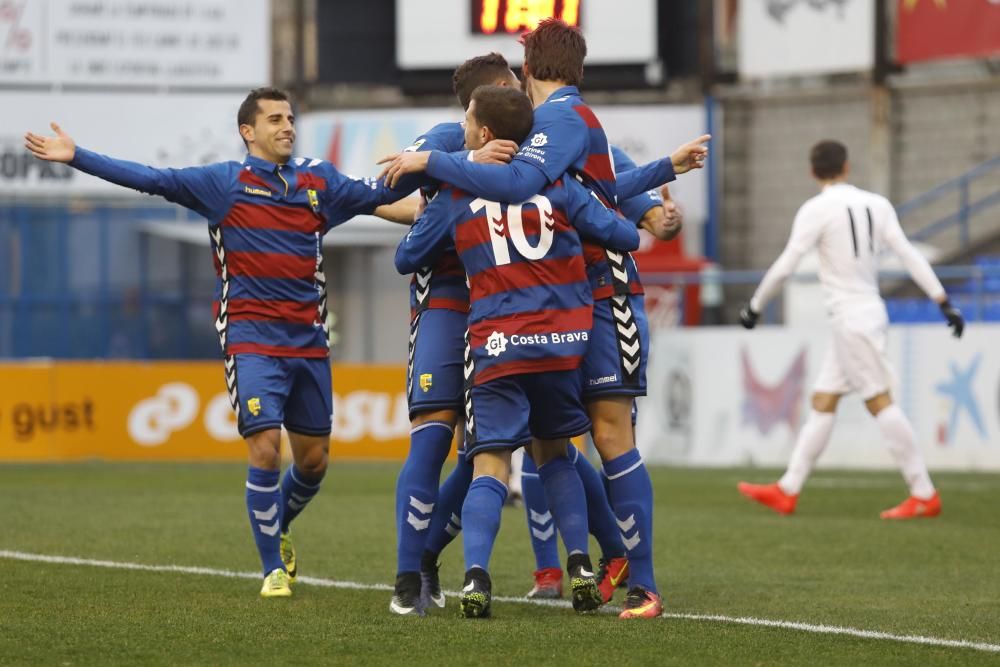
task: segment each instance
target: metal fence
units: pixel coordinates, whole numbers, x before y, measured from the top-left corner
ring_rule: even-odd
[[[179,359],[216,358],[220,355],[212,320],[212,300],[216,280],[203,219],[176,206],[87,201],[66,203],[0,205],[0,357]],[[651,291],[647,306],[668,314],[656,319],[659,326],[724,321],[718,312],[726,295],[744,294],[762,278],[762,271],[707,271],[700,273],[647,273],[643,278]],[[971,320],[1000,320],[1000,261],[984,257],[972,266],[935,268],[955,300]],[[897,322],[933,321],[940,317],[935,306],[915,292],[905,293],[905,275],[887,272],[883,281],[891,318]],[[764,322],[781,322],[781,300],[771,303],[764,315]],[[655,303],[656,288],[667,302]],[[815,276],[799,276],[792,280],[815,280]],[[162,234],[165,228],[177,230],[178,234]],[[690,311],[692,317],[671,316]],[[360,275],[358,290],[366,278]]]

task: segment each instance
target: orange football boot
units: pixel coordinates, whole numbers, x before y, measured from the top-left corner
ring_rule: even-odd
[[[655,618],[663,615],[663,606],[661,597],[653,592],[645,590],[641,587],[636,586],[629,590],[623,610],[619,615],[619,619],[642,618]]]
[[[942,509],[939,495],[936,491],[930,499],[921,499],[914,496],[911,496],[898,505],[880,513],[882,519],[898,520],[918,518],[929,518],[938,516]]]
[[[748,498],[766,506],[779,514],[788,515],[795,511],[798,495],[789,495],[784,492],[777,483],[762,485],[752,484],[745,482],[740,482],[737,487],[739,492]]]

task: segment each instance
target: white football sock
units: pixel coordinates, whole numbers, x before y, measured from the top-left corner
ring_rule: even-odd
[[[893,404],[878,413],[876,419],[883,437],[892,456],[899,467],[912,496],[925,500],[931,498],[936,491],[931,480],[920,450],[917,446],[913,429],[908,419],[898,405]]]
[[[800,430],[786,471],[777,484],[787,495],[795,495],[799,494],[816,461],[827,445],[833,428],[834,420],[834,413],[822,412],[811,410],[807,419]]]

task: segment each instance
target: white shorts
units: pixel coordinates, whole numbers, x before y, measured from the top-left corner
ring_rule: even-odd
[[[820,393],[843,394],[858,392],[865,401],[889,390],[893,383],[893,372],[887,357],[887,324],[883,322],[872,323],[867,326],[858,326],[843,322],[835,322],[833,326],[833,342],[826,355],[814,386],[814,391]]]

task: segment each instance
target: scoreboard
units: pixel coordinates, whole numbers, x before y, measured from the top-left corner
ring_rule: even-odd
[[[470,0],[471,31],[475,34],[491,35],[497,33],[516,34],[533,29],[543,18],[556,17],[573,26],[580,27],[583,0]]]
[[[644,65],[657,61],[657,1],[652,0],[396,0],[395,9],[396,66],[401,70],[451,70],[465,59],[495,51],[503,54],[516,69],[523,61],[523,49],[518,40],[519,34],[534,29],[543,18],[557,17],[581,29],[587,41],[587,65]]]

